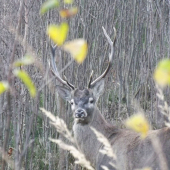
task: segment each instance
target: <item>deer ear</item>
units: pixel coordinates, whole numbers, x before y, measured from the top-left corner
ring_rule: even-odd
[[[57,85],[57,90],[59,94],[60,97],[67,101],[70,101],[71,99],[71,90],[67,89],[67,88]]]
[[[101,94],[102,96],[102,94],[104,91],[104,78],[100,79],[102,80],[97,81],[94,85],[90,86],[90,90],[91,88],[93,92],[94,97],[95,95],[96,100],[96,102]]]

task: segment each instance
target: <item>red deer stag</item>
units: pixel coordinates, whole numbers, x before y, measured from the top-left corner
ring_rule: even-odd
[[[57,86],[57,89],[60,96],[71,104],[71,108],[73,113],[74,121],[73,130],[75,139],[78,147],[81,152],[85,155],[86,159],[90,161],[93,167],[98,170],[102,170],[102,164],[110,170],[131,170],[140,169],[145,167],[149,167],[153,170],[166,170],[170,169],[170,128],[165,128],[157,130],[151,130],[146,138],[142,140],[138,133],[125,129],[119,129],[112,125],[107,123],[100,111],[97,107],[96,103],[99,97],[104,91],[104,79],[109,70],[111,66],[114,53],[114,44],[109,37],[106,32],[104,28],[103,29],[104,33],[109,43],[111,48],[111,52],[109,56],[109,62],[108,66],[104,72],[96,80],[92,81],[92,74],[88,84],[88,88],[84,88],[82,91],[76,88],[70,83],[66,79],[62,79],[58,71],[54,60],[55,54],[55,48],[51,47],[52,53],[51,66],[52,64],[52,70],[58,81],[65,86]],[[99,151],[103,146],[101,142],[99,142],[96,136],[90,127],[94,128],[105,136],[109,141],[116,156],[116,160],[114,160],[107,155],[105,155]],[[153,146],[152,141],[154,138],[158,139],[161,146],[159,146],[161,149],[161,153],[157,152]],[[115,163],[115,168],[110,163],[110,162]]]

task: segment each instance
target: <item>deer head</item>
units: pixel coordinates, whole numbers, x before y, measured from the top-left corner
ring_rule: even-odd
[[[51,47],[52,55],[51,61],[52,69],[53,74],[56,76],[57,80],[65,86],[57,86],[57,89],[60,96],[71,104],[71,108],[73,112],[74,117],[76,121],[83,124],[87,124],[91,121],[93,117],[93,113],[96,106],[97,105],[95,105],[99,97],[103,92],[104,88],[104,79],[109,70],[111,66],[114,52],[113,43],[107,34],[104,28],[103,27],[104,34],[106,37],[109,43],[111,48],[111,52],[109,56],[109,63],[106,69],[96,80],[92,81],[92,77],[93,71],[92,73],[89,80],[88,87],[83,89],[84,90],[80,90],[76,88],[70,83],[69,83],[65,77],[64,81],[60,76],[56,66],[54,58],[55,56],[55,47]],[[116,33],[115,29],[114,27],[114,32]],[[116,35],[114,38],[115,39]]]

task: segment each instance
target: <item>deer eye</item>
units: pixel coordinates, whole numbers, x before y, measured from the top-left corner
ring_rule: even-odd
[[[94,99],[93,98],[89,98],[89,101],[91,104],[94,103]]]
[[[72,101],[71,99],[70,104],[73,105],[74,103],[73,99]]]

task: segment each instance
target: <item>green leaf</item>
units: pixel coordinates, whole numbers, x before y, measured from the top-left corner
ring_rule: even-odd
[[[34,59],[32,56],[26,55],[25,57],[14,62],[13,65],[15,67],[19,67],[23,65],[28,65],[33,64],[35,60]]]
[[[30,77],[27,73],[28,72],[24,72],[26,71],[15,69],[17,70],[13,70],[15,71],[13,72],[15,76],[17,76],[25,85],[28,89],[31,96],[34,97],[35,97],[36,93],[36,89],[35,86],[32,81]]]
[[[43,15],[44,14],[49,10],[59,6],[59,0],[49,0],[45,2],[41,5],[40,14]]]
[[[9,88],[9,86],[8,82],[4,81],[0,81],[0,95],[4,92]]]

